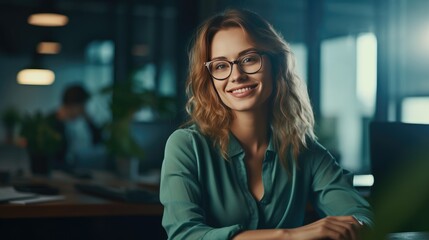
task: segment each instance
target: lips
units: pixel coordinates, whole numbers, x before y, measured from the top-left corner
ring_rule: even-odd
[[[251,84],[253,85],[248,85],[237,87],[227,91],[229,93],[235,97],[240,98],[248,96],[253,93],[256,88],[259,85],[257,84]]]
[[[227,91],[227,92],[235,94],[238,93],[243,93],[251,90],[257,87],[259,85],[257,84],[251,84],[253,85],[249,85],[237,87]]]

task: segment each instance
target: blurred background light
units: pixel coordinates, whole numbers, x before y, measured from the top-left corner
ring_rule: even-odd
[[[148,45],[144,44],[137,44],[133,46],[131,51],[132,55],[141,57],[148,56],[149,54],[149,49]]]
[[[372,33],[365,33],[359,35],[357,39],[357,79],[356,84],[357,96],[359,101],[362,105],[362,113],[368,116],[372,116],[375,110],[377,80],[377,41],[375,35]]]
[[[402,102],[402,122],[410,123],[423,124],[429,124],[429,97],[406,97]]]
[[[354,175],[353,180],[353,186],[358,187],[368,187],[373,186],[374,182],[374,178],[372,174],[365,174],[361,175]]]
[[[37,52],[40,54],[58,54],[61,50],[61,44],[57,42],[39,42],[37,46]]]
[[[17,78],[18,83],[24,85],[50,85],[54,82],[55,78],[55,75],[53,71],[48,69],[23,69],[18,73]]]
[[[109,40],[97,40],[93,41],[88,44],[88,48],[86,52],[86,56],[90,62],[102,64],[108,64],[113,62],[115,50],[115,45],[113,41]]]
[[[69,20],[67,16],[61,14],[55,13],[36,13],[29,16],[28,21],[29,24],[37,26],[50,27],[58,27],[67,25],[67,24]]]

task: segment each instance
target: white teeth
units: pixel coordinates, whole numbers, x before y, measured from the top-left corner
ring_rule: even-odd
[[[246,88],[237,89],[231,92],[234,93],[242,93],[250,90],[253,88],[248,87],[244,87]]]

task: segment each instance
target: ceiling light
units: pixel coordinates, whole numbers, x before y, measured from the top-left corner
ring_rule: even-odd
[[[68,22],[68,17],[62,14],[54,13],[37,13],[30,15],[28,18],[28,23],[32,25],[46,27],[56,27],[65,26]]]
[[[54,82],[55,78],[55,75],[53,71],[48,69],[33,69],[29,68],[31,69],[24,69],[19,72],[17,76],[17,81],[19,84],[28,85],[50,85]]]
[[[132,55],[136,56],[141,57],[147,56],[149,53],[149,47],[145,44],[136,44],[138,45],[134,45],[132,49]]]
[[[58,54],[61,50],[61,44],[57,42],[49,42],[45,41],[47,42],[42,42],[38,43],[37,48],[37,53],[42,54]]]

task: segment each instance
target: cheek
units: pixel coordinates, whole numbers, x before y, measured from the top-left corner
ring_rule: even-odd
[[[268,63],[265,67],[267,70],[264,75],[264,80],[267,90],[267,91],[269,94],[269,95],[273,94],[274,85],[275,85],[274,83],[276,80],[274,76],[273,75],[273,71],[272,67],[270,63]]]
[[[213,81],[213,85],[215,90],[219,96],[221,96],[225,87],[226,83],[226,81],[222,81],[212,80]]]
[[[214,80],[211,81],[213,81],[212,86],[211,86],[213,90],[212,90],[210,94],[214,94],[215,98],[222,102],[223,104],[224,100],[224,96],[223,91],[224,87],[225,87],[223,82],[218,81]]]
[[[222,86],[219,84],[215,84],[217,83],[213,80],[211,81],[213,81],[210,87],[212,88],[209,90],[209,94],[220,95],[220,94],[222,91]]]
[[[267,78],[265,83],[264,85],[264,89],[261,95],[262,97],[262,101],[264,102],[268,99],[273,96],[274,88],[273,80]]]
[[[271,74],[270,75],[267,79],[269,87],[270,92],[271,94],[274,88],[274,83],[275,79],[273,78]]]

